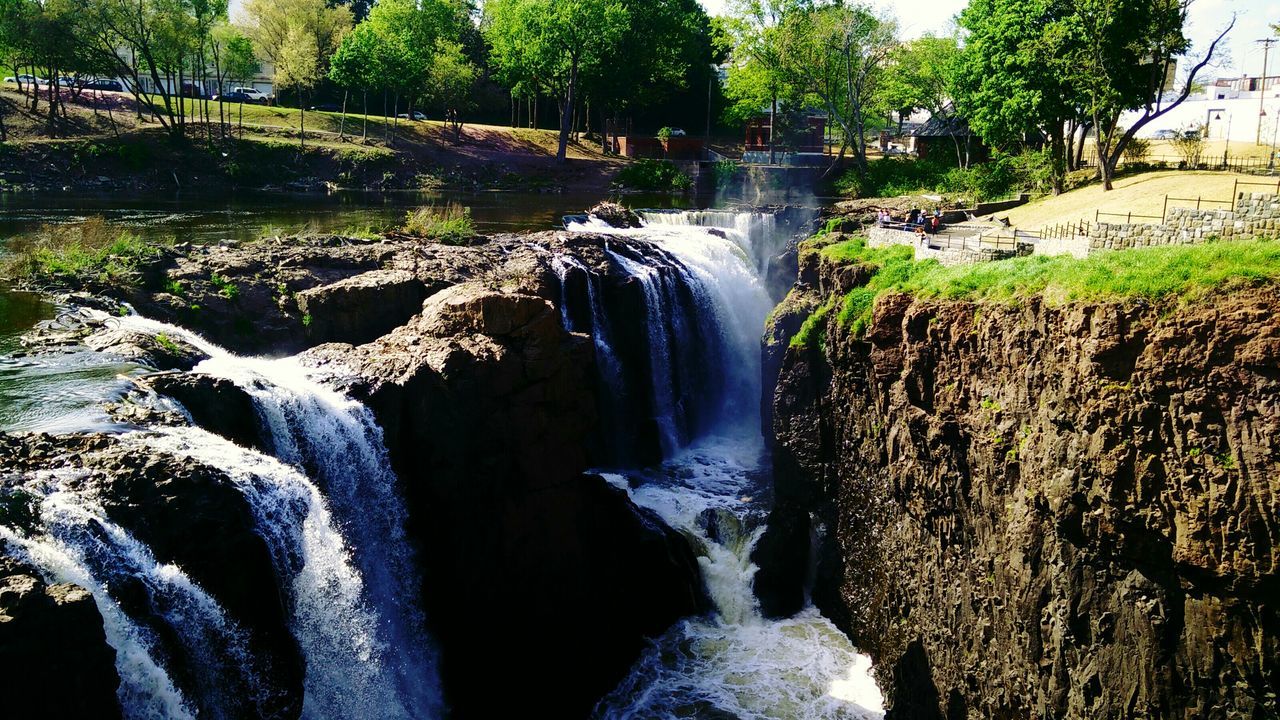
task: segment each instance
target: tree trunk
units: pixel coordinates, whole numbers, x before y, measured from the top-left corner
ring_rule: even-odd
[[[305,99],[302,92],[299,90],[300,120],[300,148],[305,152]]]
[[[557,154],[557,162],[562,164],[567,162],[567,148],[573,117],[573,111],[575,100],[578,71],[577,59],[575,59],[571,66],[569,83],[567,90],[567,96],[562,107],[560,133]]]
[[[348,91],[344,88],[340,125],[340,141],[345,141],[345,125],[347,110]]]
[[[363,120],[362,125],[362,133],[361,138],[362,144],[367,141],[368,120],[367,89],[363,89],[362,94]]]
[[[1052,194],[1059,195],[1064,191],[1065,175],[1065,148],[1063,123],[1054,123],[1049,132]]]
[[[770,165],[776,164],[776,147],[775,143],[776,131],[777,99],[776,92],[772,97],[770,116],[769,148],[770,152]]]

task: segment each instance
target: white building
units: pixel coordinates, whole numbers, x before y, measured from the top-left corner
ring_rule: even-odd
[[[1259,140],[1263,144],[1272,145],[1280,128],[1280,76],[1269,76],[1265,79],[1244,77],[1224,78],[1211,82],[1202,93],[1194,94],[1178,107],[1143,128],[1138,134],[1142,137],[1151,137],[1164,130],[1181,131],[1199,127],[1207,130],[1207,137],[1214,140],[1251,141]],[[1142,113],[1132,112],[1124,115],[1120,121],[1123,126],[1131,125]]]

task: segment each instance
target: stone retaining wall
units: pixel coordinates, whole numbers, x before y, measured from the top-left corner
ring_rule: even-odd
[[[916,260],[933,259],[944,265],[951,266],[987,262],[1009,258],[1017,255],[1016,251],[978,248],[974,247],[954,248],[939,248],[922,246],[916,233],[888,228],[874,227],[868,230],[868,247],[885,247],[893,245],[902,245],[914,248]],[[976,243],[979,237],[975,236],[971,239]]]
[[[1280,195],[1259,193],[1242,194],[1238,199],[1234,210],[1214,209],[1171,208],[1163,223],[1095,223],[1088,226],[1088,247],[1090,251],[1171,245],[1199,244],[1211,239],[1243,239],[1280,236]]]

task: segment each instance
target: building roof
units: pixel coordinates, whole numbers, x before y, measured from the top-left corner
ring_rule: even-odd
[[[910,134],[915,137],[967,137],[973,135],[966,121],[955,116],[941,117],[935,115],[916,130]]]

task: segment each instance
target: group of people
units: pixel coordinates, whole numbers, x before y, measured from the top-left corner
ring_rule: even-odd
[[[878,208],[877,213],[877,225],[883,227],[901,223],[903,230],[914,231],[918,234],[935,234],[941,231],[943,224],[940,210],[934,210],[932,215],[918,208],[912,209],[906,216],[901,218],[895,217],[889,208]]]

